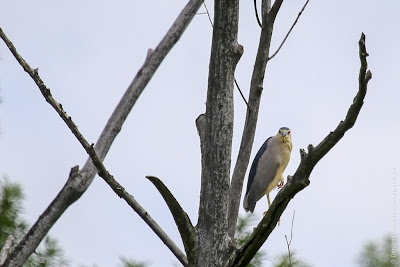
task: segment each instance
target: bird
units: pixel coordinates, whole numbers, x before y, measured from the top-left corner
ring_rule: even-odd
[[[268,204],[269,208],[271,204],[269,194],[275,187],[281,188],[284,184],[283,173],[289,161],[292,148],[291,131],[288,127],[281,127],[276,135],[268,138],[263,144],[257,153],[253,161],[249,174],[246,193],[244,197],[243,206],[246,212],[250,212],[253,213],[257,202],[265,195],[267,196]]]

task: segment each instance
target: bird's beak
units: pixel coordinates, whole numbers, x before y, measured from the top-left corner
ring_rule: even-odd
[[[287,137],[287,132],[282,132],[281,135],[281,141],[284,142],[286,141]]]

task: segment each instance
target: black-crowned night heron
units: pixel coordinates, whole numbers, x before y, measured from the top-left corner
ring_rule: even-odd
[[[282,127],[276,135],[271,137],[266,140],[259,150],[254,159],[251,167],[248,179],[247,190],[244,198],[243,205],[246,212],[253,212],[257,201],[261,199],[263,195],[267,196],[269,206],[271,205],[269,195],[272,189],[276,187],[281,188],[284,183],[283,173],[289,161],[292,148],[290,129],[286,127]]]

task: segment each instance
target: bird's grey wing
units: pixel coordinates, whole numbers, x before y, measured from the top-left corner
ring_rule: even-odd
[[[256,175],[254,177],[253,183],[251,187],[251,191],[249,195],[253,196],[253,201],[257,202],[258,200],[262,198],[265,192],[268,187],[272,182],[277,172],[279,165],[279,163],[276,158],[275,152],[271,149],[267,149],[263,155],[260,158],[257,165]]]
[[[265,152],[267,149],[269,140],[272,138],[270,136],[263,144],[257,153],[253,161],[249,174],[247,186],[246,194],[248,193],[251,187],[254,180],[255,174],[256,176],[258,164],[261,157]]]

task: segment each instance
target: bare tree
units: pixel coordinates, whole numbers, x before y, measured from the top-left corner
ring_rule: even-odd
[[[166,202],[173,216],[183,241],[185,253],[181,251],[161,228],[129,193],[114,178],[102,163],[122,125],[136,101],[167,54],[181,36],[203,2],[202,0],[190,0],[155,50],[149,50],[146,60],[136,75],[108,121],[96,144],[90,144],[78,130],[78,128],[59,102],[53,98],[50,91],[40,77],[37,69],[33,69],[18,53],[14,46],[0,28],[0,35],[16,59],[37,85],[46,100],[60,116],[88,153],[89,158],[81,169],[77,166],[72,168],[66,183],[54,200],[8,256],[3,266],[21,266],[32,253],[51,228],[70,205],[77,201],[90,185],[97,173],[102,177],[116,194],[123,199],[154,231],[184,266],[246,266],[268,238],[291,199],[309,184],[309,177],[315,165],[343,136],[354,124],[363,104],[368,82],[372,76],[367,69],[365,37],[362,33],[359,43],[359,53],[361,64],[359,76],[359,90],[344,120],[316,146],[308,145],[308,151],[301,150],[301,163],[293,176],[289,177],[286,185],[280,190],[266,215],[255,229],[250,238],[242,247],[238,248],[234,238],[244,177],[248,166],[254,138],[267,63],[276,55],[278,51],[270,56],[270,47],[275,19],[284,0],[262,0],[259,44],[250,85],[246,118],[239,152],[232,176],[230,178],[232,151],[232,145],[234,114],[234,74],[236,66],[243,52],[243,47],[237,42],[239,10],[239,1],[216,0],[214,6],[214,22],[205,113],[197,118],[196,123],[201,143],[201,159],[202,167],[200,200],[198,221],[195,226],[172,194],[158,178],[151,176],[147,177],[157,188]]]

